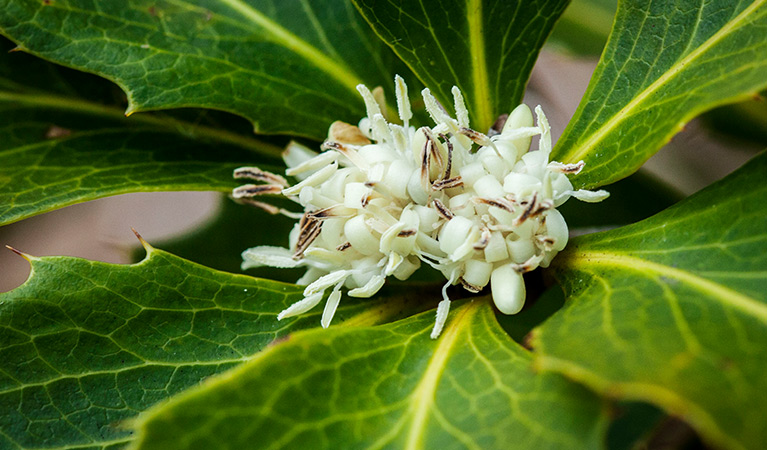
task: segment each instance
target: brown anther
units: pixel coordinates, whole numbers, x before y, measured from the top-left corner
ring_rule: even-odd
[[[525,222],[529,218],[530,218],[533,213],[537,208],[537,193],[538,192],[534,193],[531,202],[524,202],[520,203],[527,206],[521,215],[513,221],[513,225],[518,226]]]
[[[352,246],[350,242],[346,242],[336,247],[336,250],[339,251],[343,252],[344,251]]]
[[[283,187],[279,185],[273,185],[269,184],[265,185],[258,185],[248,184],[235,188],[232,193],[232,196],[236,199],[251,197],[268,194],[281,194]]]
[[[477,286],[467,282],[462,276],[459,280],[461,283],[464,289],[472,293],[479,293],[482,289],[482,287]]]
[[[448,151],[447,152],[447,163],[444,174],[442,178],[446,179],[450,178],[451,174],[452,166],[452,155],[454,147],[452,143],[449,139],[449,137],[444,134],[438,135],[444,140],[447,146]]]
[[[439,200],[434,198],[433,203],[436,209],[440,216],[447,220],[451,220],[454,216],[454,214]]]
[[[548,236],[537,236],[536,239],[538,242],[544,249],[549,250],[552,248],[555,243],[554,239]]]
[[[304,221],[302,217],[303,225],[300,230],[296,244],[296,248],[293,257],[295,259],[301,259],[305,251],[320,234],[323,222],[320,221],[307,216],[308,213],[303,216],[307,218]]]
[[[331,124],[328,134],[328,140],[347,144],[360,146],[369,145],[371,142],[362,132],[358,127],[341,121],[336,121]]]
[[[483,228],[481,234],[480,239],[472,246],[476,250],[484,250],[488,246],[491,235],[491,231],[487,228]]]
[[[540,203],[538,205],[537,209],[530,214],[529,218],[535,217],[552,208],[553,208],[553,204],[552,202],[547,200]]]
[[[278,184],[284,187],[290,186],[286,179],[279,175],[259,169],[258,167],[242,167],[234,170],[233,177],[236,179],[251,179],[274,184]]]
[[[428,189],[430,178],[429,180],[430,164],[430,152],[427,148],[430,146],[431,142],[429,138],[429,134],[426,127],[423,127],[419,130],[422,130],[426,137],[426,141],[422,149],[421,156],[421,167],[420,172],[421,184],[425,191]]]
[[[339,213],[339,209],[343,210],[345,208],[341,205],[335,205],[330,207],[329,207],[315,211],[309,212],[303,216],[314,220],[323,220],[328,219],[334,217],[349,217],[348,211],[347,213]]]
[[[513,205],[507,200],[503,198],[499,198],[491,199],[479,197],[474,197],[472,200],[476,203],[484,204],[490,206],[496,207],[511,213],[514,211]]]
[[[551,168],[551,170],[567,174],[577,174],[581,172],[585,165],[585,161],[579,161],[578,163],[566,164],[557,165]]]
[[[397,237],[409,237],[415,235],[417,232],[417,230],[413,229],[408,229],[400,231],[397,235]]]
[[[446,179],[435,181],[432,185],[432,189],[436,191],[463,186],[463,182],[460,176],[455,177],[450,179]]]
[[[492,143],[487,135],[481,133],[469,128],[463,127],[458,131],[462,134],[466,136],[471,140],[476,143],[483,146],[490,145]]]

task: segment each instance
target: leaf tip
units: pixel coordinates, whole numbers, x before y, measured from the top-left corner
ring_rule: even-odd
[[[30,262],[34,257],[14,248],[9,245],[5,245],[5,247]]]
[[[141,235],[135,228],[131,227],[131,229],[147,253],[147,255],[151,253],[154,249]]]

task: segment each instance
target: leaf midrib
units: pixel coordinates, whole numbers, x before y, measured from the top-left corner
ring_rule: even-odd
[[[721,303],[732,307],[748,314],[756,318],[767,325],[767,306],[753,298],[685,270],[657,263],[622,253],[608,252],[582,251],[565,259],[571,267],[581,268],[590,265],[613,266],[644,274],[648,271],[666,278],[672,278],[685,283],[697,290],[713,298],[718,299]]]
[[[414,390],[410,397],[410,403],[409,414],[412,418],[410,428],[404,448],[408,450],[415,450],[423,448],[422,441],[428,418],[429,413],[434,404],[436,390],[452,349],[455,345],[462,330],[469,321],[465,316],[470,312],[477,309],[482,302],[476,301],[466,305],[459,314],[448,318],[447,325],[438,339],[438,344],[424,372],[421,380]]]
[[[574,146],[572,152],[561,157],[562,161],[566,163],[578,161],[585,158],[596,145],[601,141],[627,117],[636,108],[647,98],[679,74],[684,72],[686,66],[710,49],[728,34],[755,10],[767,0],[757,0],[714,34],[697,48],[671,66],[664,74],[642,91],[606,122],[581,145]]]
[[[274,37],[276,42],[284,46],[340,82],[344,86],[356,95],[356,86],[362,82],[348,67],[326,56],[316,48],[265,16],[261,12],[240,0],[219,0],[224,4],[264,29]]]
[[[131,122],[147,124],[165,131],[169,129],[184,131],[179,135],[188,135],[194,137],[202,137],[221,142],[229,143],[248,150],[273,157],[277,157],[283,151],[280,147],[254,138],[207,126],[191,124],[171,117],[161,117],[151,114],[132,114],[129,119],[120,108],[64,96],[50,94],[29,92],[15,93],[0,90],[0,102],[13,102],[31,106],[79,113],[101,117],[107,117],[122,120],[127,124]]]
[[[489,83],[485,49],[482,0],[467,0],[467,16],[469,31],[470,54],[472,55],[472,75],[474,87],[474,100],[478,120],[481,129],[489,127],[492,122],[492,113],[490,104]]]

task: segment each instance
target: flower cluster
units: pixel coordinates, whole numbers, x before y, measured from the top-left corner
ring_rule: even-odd
[[[470,128],[468,112],[458,87],[452,88],[456,118],[451,117],[426,88],[421,92],[426,108],[436,126],[416,128],[409,126],[412,114],[406,85],[399,76],[394,80],[400,125],[388,122],[376,97],[363,85],[357,86],[366,104],[367,116],[356,126],[339,122],[333,124],[319,154],[293,142],[282,155],[288,167],[286,174],[300,181],[291,187],[283,177],[250,166],[235,170],[235,177],[253,179],[267,184],[247,184],[234,190],[233,197],[269,210],[301,218],[290,234],[290,249],[266,246],[252,248],[243,252],[243,269],[264,265],[282,268],[307,267],[307,271],[297,282],[306,286],[303,299],[280,313],[278,319],[300,314],[316,306],[331,288],[320,323],[327,328],[340,301],[343,286],[351,297],[369,297],[378,292],[389,275],[404,281],[424,263],[440,271],[447,278],[431,338],[439,336],[449,310],[448,286],[460,283],[466,290],[477,293],[490,283],[493,302],[505,315],[518,313],[526,300],[523,273],[548,264],[568,242],[568,227],[556,208],[572,197],[589,202],[601,201],[610,195],[604,191],[574,190],[566,175],[579,172],[584,165],[549,162],[551,139],[549,123],[540,107],[535,108],[536,121],[527,105],[517,106],[488,136]],[[281,194],[303,206],[304,212],[297,215],[253,199],[261,194]],[[535,135],[540,135],[538,151],[528,151]]]

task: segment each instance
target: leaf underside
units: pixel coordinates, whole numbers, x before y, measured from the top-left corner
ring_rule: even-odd
[[[567,305],[535,332],[534,345],[540,367],[562,372],[609,396],[650,401],[689,421],[707,439],[725,448],[760,448],[767,439],[763,410],[767,400],[767,377],[763,376],[767,358],[767,189],[762,181],[767,170],[767,154],[762,153],[734,174],[660,214],[631,226],[574,239],[569,248],[555,259],[555,274],[566,290]]]
[[[608,44],[578,109],[555,147],[552,158],[564,162],[586,161],[585,169],[573,179],[574,186],[590,188],[610,183],[634,172],[691,119],[706,110],[722,104],[735,102],[751,96],[767,85],[767,0],[722,2],[711,0],[695,5],[664,1],[627,0],[620,3]]]

